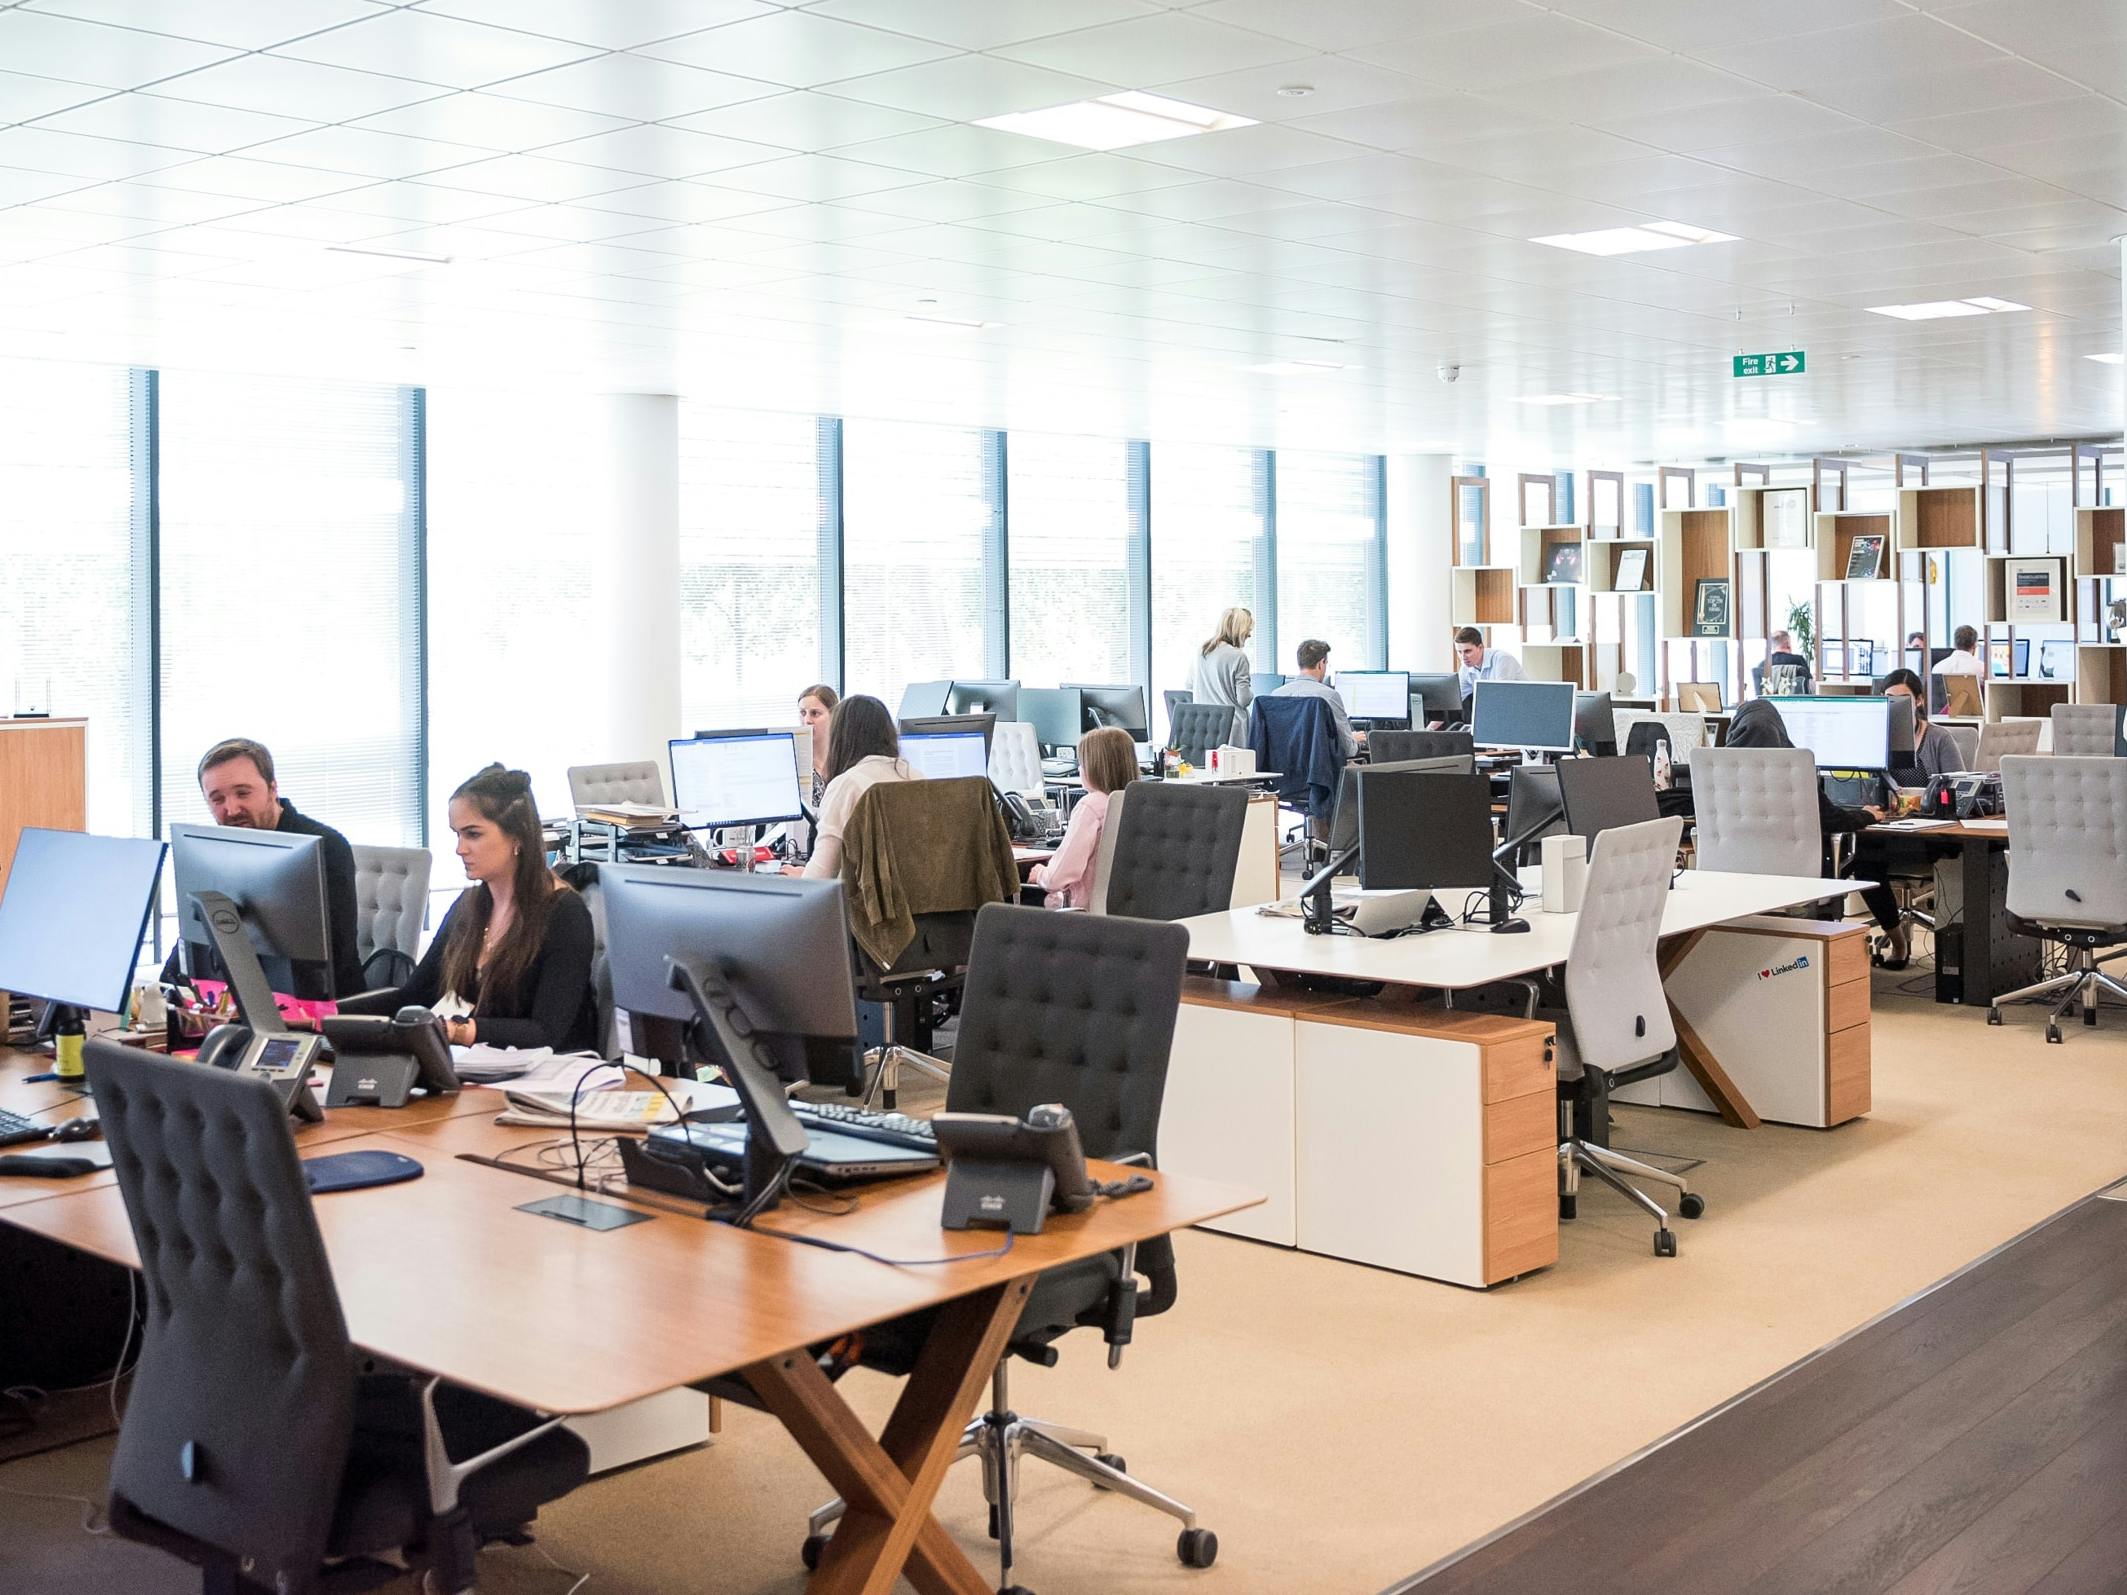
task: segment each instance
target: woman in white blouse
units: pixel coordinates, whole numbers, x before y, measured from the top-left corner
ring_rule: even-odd
[[[829,725],[826,782],[814,831],[812,854],[804,872],[807,878],[839,878],[844,833],[861,795],[879,782],[921,780],[921,774],[899,757],[897,722],[882,701],[864,694],[844,697],[833,709]]]

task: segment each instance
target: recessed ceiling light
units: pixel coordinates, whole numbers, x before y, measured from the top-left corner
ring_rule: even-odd
[[[1661,221],[1634,226],[1534,237],[1529,242],[1600,256],[1608,256],[1734,241],[1736,236],[1680,223]]]
[[[1965,299],[1867,307],[1870,313],[1908,320],[1920,320],[1982,315],[1992,313],[2027,311],[2030,306],[1993,297],[1980,296]]]
[[[1003,324],[995,322],[930,315],[911,315],[903,316],[904,321],[921,325],[939,327],[965,331],[978,331],[992,329]]]
[[[1266,362],[1241,368],[1250,373],[1278,375],[1295,375],[1324,374],[1358,368],[1339,363],[1323,361],[1299,360]]]
[[[1539,406],[1561,406],[1613,402],[1618,402],[1616,396],[1577,392],[1521,396],[1517,402]]]
[[[2088,355],[2084,358],[2097,362],[2112,365],[2121,365],[2127,358],[2122,353],[2114,352],[2112,353],[2097,353]]]
[[[452,263],[452,256],[341,244],[324,246],[327,251],[442,265]]]
[[[1091,100],[978,120],[975,125],[1093,150],[1107,150],[1254,125],[1254,120],[1132,90]]]
[[[1314,93],[1314,86],[1310,84],[1290,84],[1277,88],[1276,93],[1282,97],[1304,97]]]

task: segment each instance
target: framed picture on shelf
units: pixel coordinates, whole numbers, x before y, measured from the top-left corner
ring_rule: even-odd
[[[1639,547],[1619,550],[1616,555],[1614,588],[1619,593],[1644,591],[1649,550]]]
[[[1731,630],[1731,582],[1725,578],[1701,578],[1696,582],[1693,607],[1692,636],[1702,638],[1727,638]]]
[[[1762,497],[1763,521],[1763,546],[1768,549],[1800,549],[1808,546],[1807,511],[1808,505],[1807,490],[1800,487],[1767,492]]]
[[[1847,580],[1874,580],[1881,577],[1886,540],[1883,534],[1856,535],[1850,544],[1848,565],[1846,575]]]
[[[2061,562],[2056,557],[2005,560],[2003,576],[2007,599],[2007,615],[2011,621],[2062,621]]]
[[[1554,543],[1547,549],[1542,578],[1543,584],[1579,584],[1583,579],[1583,545],[1577,541]]]

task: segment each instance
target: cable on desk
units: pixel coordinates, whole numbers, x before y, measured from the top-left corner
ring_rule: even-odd
[[[852,1254],[889,1266],[898,1267],[940,1266],[970,1261],[1000,1258],[1010,1253],[1017,1237],[1007,1230],[1003,1245],[992,1249],[969,1253],[920,1259],[901,1259],[887,1257],[860,1247],[806,1235],[749,1225],[749,1232],[834,1252]],[[720,1215],[712,1217],[712,1222],[730,1223],[729,1219]]]

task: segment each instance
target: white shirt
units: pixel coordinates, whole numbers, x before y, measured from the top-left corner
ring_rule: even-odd
[[[844,832],[861,795],[880,782],[920,780],[924,776],[903,760],[870,754],[829,782],[821,799],[811,855],[804,872],[806,878],[838,878]]]
[[[1983,674],[1981,663],[1976,653],[1956,648],[1934,665],[1932,673],[1941,676],[1968,676],[1977,677]]]
[[[1479,667],[1464,665],[1458,671],[1458,679],[1461,696],[1467,699],[1472,696],[1475,683],[1479,680],[1504,681],[1522,681],[1526,679],[1525,671],[1517,657],[1496,649],[1486,649]]]

